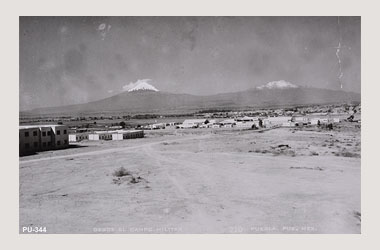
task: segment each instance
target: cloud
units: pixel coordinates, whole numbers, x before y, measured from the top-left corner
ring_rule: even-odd
[[[123,86],[122,89],[123,91],[127,91],[137,86],[138,84],[143,83],[147,83],[151,81],[151,79],[142,79],[140,80],[140,79],[135,82],[134,83],[132,82],[128,84]]]
[[[103,23],[99,25],[98,30],[104,30],[106,26],[106,25],[107,24]]]
[[[109,23],[108,25],[104,23],[103,23],[99,25],[97,29],[100,34],[102,38],[102,40],[104,40],[108,32],[111,28],[111,26]]]
[[[109,93],[113,93],[115,91],[111,90],[106,91]]]

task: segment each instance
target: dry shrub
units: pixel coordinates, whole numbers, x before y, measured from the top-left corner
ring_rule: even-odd
[[[176,142],[164,142],[161,144],[166,145],[176,145],[180,143]]]
[[[272,151],[272,154],[276,156],[281,155],[289,156],[294,157],[296,156],[296,154],[294,150],[286,149],[284,150],[276,150]]]
[[[113,176],[117,177],[121,177],[129,175],[130,175],[132,174],[123,167],[120,168],[114,171]]]
[[[341,151],[343,152],[334,152],[332,153],[336,156],[349,157],[356,158],[360,158],[361,156],[360,154],[356,153],[354,153],[346,151]]]

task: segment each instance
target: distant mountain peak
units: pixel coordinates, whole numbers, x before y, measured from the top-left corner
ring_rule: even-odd
[[[128,89],[128,92],[141,91],[151,91],[158,92],[159,90],[152,85],[148,83],[149,79],[145,79],[143,80],[139,80],[136,82],[132,88]]]
[[[298,88],[300,87],[296,85],[291,83],[284,80],[281,80],[277,81],[273,81],[261,86],[260,86],[256,88],[260,90],[267,89],[285,89],[294,88]]]

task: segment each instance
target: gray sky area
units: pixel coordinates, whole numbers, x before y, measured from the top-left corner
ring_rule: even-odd
[[[331,89],[341,89],[360,93],[361,81],[360,63],[361,51],[360,17],[340,17],[338,22],[338,17],[20,17],[20,110],[80,103],[101,99],[122,92],[124,86],[142,79],[153,79],[149,82],[161,91],[206,95],[227,92],[234,92],[256,87],[271,81],[284,80],[297,85]],[[339,67],[338,56],[341,62],[341,72]]]

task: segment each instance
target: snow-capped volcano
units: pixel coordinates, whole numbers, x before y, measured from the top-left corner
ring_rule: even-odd
[[[273,81],[261,86],[260,86],[256,88],[260,90],[265,89],[283,89],[292,88],[296,88],[300,87],[296,85],[283,80],[278,80],[280,81]]]
[[[125,86],[125,87],[129,87],[127,91],[129,92],[145,90],[158,92],[159,90],[152,85],[147,82],[151,80],[149,79],[145,79],[143,80],[139,80],[135,83],[131,83],[131,84]]]

